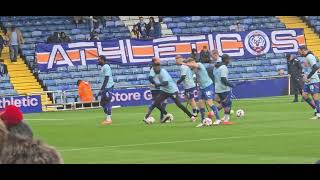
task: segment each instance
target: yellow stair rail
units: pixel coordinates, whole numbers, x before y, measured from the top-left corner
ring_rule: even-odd
[[[44,93],[44,91],[39,83],[35,77],[27,66],[23,61],[21,58],[17,58],[17,62],[11,62],[9,55],[9,49],[8,47],[4,47],[2,54],[2,58],[4,59],[4,64],[6,64],[8,69],[8,73],[10,77],[10,80],[14,88],[18,93],[19,94],[41,93],[41,100],[43,108],[41,109],[45,110],[49,110],[44,106],[52,104],[52,102],[48,96]]]
[[[315,56],[320,57],[320,39],[318,34],[314,32],[314,30],[307,25],[300,17],[296,16],[277,16],[277,17],[286,27],[287,28],[303,28],[304,30],[306,41],[308,49],[312,51],[315,55]]]

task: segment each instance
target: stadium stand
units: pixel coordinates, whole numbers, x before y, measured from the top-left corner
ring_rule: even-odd
[[[305,37],[308,48],[309,49],[318,57],[320,57],[320,44],[319,33],[318,35],[320,28],[320,17],[318,16],[307,16],[300,18],[302,17],[294,16],[279,16],[280,21],[284,24],[285,24],[286,28],[303,28],[304,30]],[[304,23],[303,19],[304,17],[305,21]]]
[[[93,88],[98,88],[100,81],[96,78],[99,73],[99,67],[95,65],[72,67],[67,68],[63,67],[59,68],[55,71],[51,71],[47,73],[38,73],[36,63],[34,58],[35,44],[46,42],[48,36],[55,32],[64,32],[69,35],[73,41],[80,41],[87,40],[90,35],[89,24],[79,24],[77,27],[72,21],[72,17],[64,16],[20,16],[14,17],[2,16],[1,20],[5,26],[15,25],[21,29],[26,42],[22,48],[22,52],[27,63],[37,77],[44,90],[54,91],[55,90],[68,90],[77,89],[76,83],[78,79],[83,79],[90,82]],[[249,30],[259,28],[275,28],[280,29],[286,27],[276,17],[262,16],[187,16],[154,16],[157,22],[159,18],[163,18],[162,29],[162,35],[165,36],[187,34],[194,34],[226,31],[230,31],[230,26],[234,25],[236,22],[240,22],[243,26],[245,30]],[[263,77],[278,75],[278,70],[287,68],[285,54],[275,54],[271,53],[252,59],[239,59],[233,62],[230,68],[230,78],[234,79],[237,78]],[[149,70],[148,65],[140,66],[128,66],[111,65],[115,78],[116,85],[119,86],[145,85],[149,84],[147,77]],[[113,16],[112,19],[106,22],[107,28],[103,29],[100,35],[101,40],[106,39],[118,39],[129,38],[132,25],[138,21],[138,17],[128,16]],[[179,78],[178,68],[173,61],[164,62],[164,66],[175,79]],[[75,102],[79,99],[76,91],[66,91],[66,103]],[[149,16],[144,16],[147,24]],[[94,94],[97,95],[98,91],[94,89]],[[57,103],[62,103],[56,97]]]
[[[64,32],[70,36],[73,41],[79,41],[88,40],[90,37],[90,33],[89,24],[79,24],[77,28],[72,20],[72,16],[1,16],[0,22],[1,21],[5,27],[9,27],[12,25],[14,25],[20,29],[23,33],[25,43],[22,48],[22,52],[26,59],[29,66],[36,72],[37,68],[34,57],[35,47],[35,43],[45,43],[48,37],[55,32]],[[130,34],[129,30],[119,18],[118,16],[112,16],[112,20],[106,20],[106,28],[102,30],[101,34],[99,34],[100,40],[108,39],[129,38]]]
[[[163,20],[167,25],[167,27],[171,29],[174,35],[198,34],[203,34],[213,32],[225,32],[230,31],[230,26],[235,25],[238,21],[243,26],[244,30],[252,30],[262,28],[267,28],[274,29],[274,28],[281,29],[286,27],[275,17],[265,16],[161,16]]]

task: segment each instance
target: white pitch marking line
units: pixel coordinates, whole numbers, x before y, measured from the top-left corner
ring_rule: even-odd
[[[27,121],[62,121],[66,119],[64,119],[24,119]]]
[[[178,143],[192,142],[207,141],[221,140],[232,139],[234,139],[250,138],[259,137],[268,137],[286,135],[297,135],[315,133],[320,133],[317,131],[313,132],[309,132],[297,133],[284,133],[272,134],[264,135],[246,136],[235,136],[229,137],[213,138],[209,138],[193,140],[182,140],[176,141],[158,142],[150,143],[132,144],[123,145],[111,146],[104,146],[94,147],[80,148],[70,149],[58,150],[61,152],[75,151],[86,150],[91,150],[103,148],[110,148],[129,147],[141,146],[150,145],[171,144]]]

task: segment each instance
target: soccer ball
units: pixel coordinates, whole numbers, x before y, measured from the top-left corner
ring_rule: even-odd
[[[202,123],[203,123],[204,126],[208,126],[212,125],[212,120],[209,118],[205,118]]]
[[[156,121],[155,120],[154,118],[150,116],[150,118],[149,116],[146,120],[147,123],[152,124]]]
[[[209,117],[207,118],[212,118],[214,116],[214,112],[213,111],[209,111],[207,115]]]
[[[166,121],[166,123],[169,123],[173,121],[174,119],[174,118],[172,114],[167,114],[168,117],[169,115],[169,120]]]
[[[236,111],[236,116],[239,117],[243,117],[245,113],[244,112],[242,109],[240,109]]]

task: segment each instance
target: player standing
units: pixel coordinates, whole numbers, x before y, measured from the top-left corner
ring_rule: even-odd
[[[180,109],[191,118],[192,121],[195,121],[197,119],[192,115],[194,114],[190,113],[186,107],[182,105],[181,101],[180,101],[178,92],[179,92],[178,88],[176,84],[170,75],[165,69],[161,68],[160,63],[156,63],[152,65],[154,66],[153,67],[155,74],[159,75],[160,84],[153,81],[152,84],[156,85],[154,86],[156,87],[160,87],[161,93],[160,91],[160,95],[156,97],[155,103],[156,107],[164,114],[163,120],[162,118],[161,123],[164,123],[170,119],[170,116],[162,105],[162,104],[166,99],[171,98]]]
[[[192,58],[188,58],[186,61],[186,65],[192,69],[195,73],[197,75],[200,87],[200,93],[199,102],[200,110],[202,121],[205,119],[205,103],[207,103],[213,111],[216,118],[215,122],[213,124],[215,125],[220,124],[220,118],[218,110],[218,108],[214,105],[213,100],[215,96],[213,82],[210,78],[205,67],[202,63],[198,63]],[[196,127],[200,127],[203,126],[203,123],[201,123]]]
[[[149,80],[151,84],[150,89],[152,97],[152,102],[150,106],[148,107],[148,111],[146,115],[145,116],[143,121],[148,124],[147,118],[149,118],[152,112],[156,106],[155,105],[155,99],[159,96],[161,91],[160,88],[161,87],[155,87],[155,85],[151,83],[154,82],[156,84],[160,84],[159,75],[155,73],[153,67],[151,67],[150,70],[149,76]],[[158,58],[153,58],[152,60],[152,64],[155,64],[160,63],[160,59]],[[163,107],[166,108],[167,102],[167,100],[165,100],[162,104]],[[160,122],[162,118],[163,119],[164,114],[160,112]]]
[[[320,80],[319,77],[316,72],[320,69],[317,65],[317,61],[315,57],[306,47],[307,46],[300,46],[299,49],[298,53],[304,57],[305,57],[304,65],[305,65],[307,70],[309,74],[304,74],[303,79],[305,83],[302,96],[303,96],[304,100],[313,108],[311,109],[316,109],[316,115],[313,119],[320,119],[320,102],[318,97],[319,89],[319,84]],[[312,99],[309,98],[310,93],[312,95]]]
[[[101,71],[100,76],[102,84],[98,95],[102,96],[101,97],[101,105],[104,111],[105,115],[105,119],[102,123],[102,125],[111,125],[112,123],[112,119],[111,115],[112,113],[112,109],[111,100],[113,95],[114,83],[112,73],[112,71],[110,67],[106,62],[106,57],[101,55],[98,59],[98,64],[103,67],[101,67]]]
[[[196,85],[193,79],[193,72],[188,66],[183,63],[183,59],[181,55],[177,55],[179,56],[176,56],[176,64],[179,65],[180,65],[181,73],[181,77],[177,82],[178,86],[181,83],[183,83],[185,93],[184,91],[184,94],[186,99],[191,106],[192,108],[193,113],[196,117],[199,112],[199,110],[196,103],[195,98],[196,89]]]
[[[220,104],[223,109],[224,107],[224,113],[223,124],[234,124],[228,120],[230,120],[230,114],[232,103],[231,92],[231,88],[235,87],[228,81],[228,70],[227,66],[230,62],[231,60],[230,56],[226,54],[222,56],[222,63],[217,65],[213,73],[214,73],[215,85],[215,92],[218,97],[220,100]],[[216,123],[220,124],[220,121]]]

